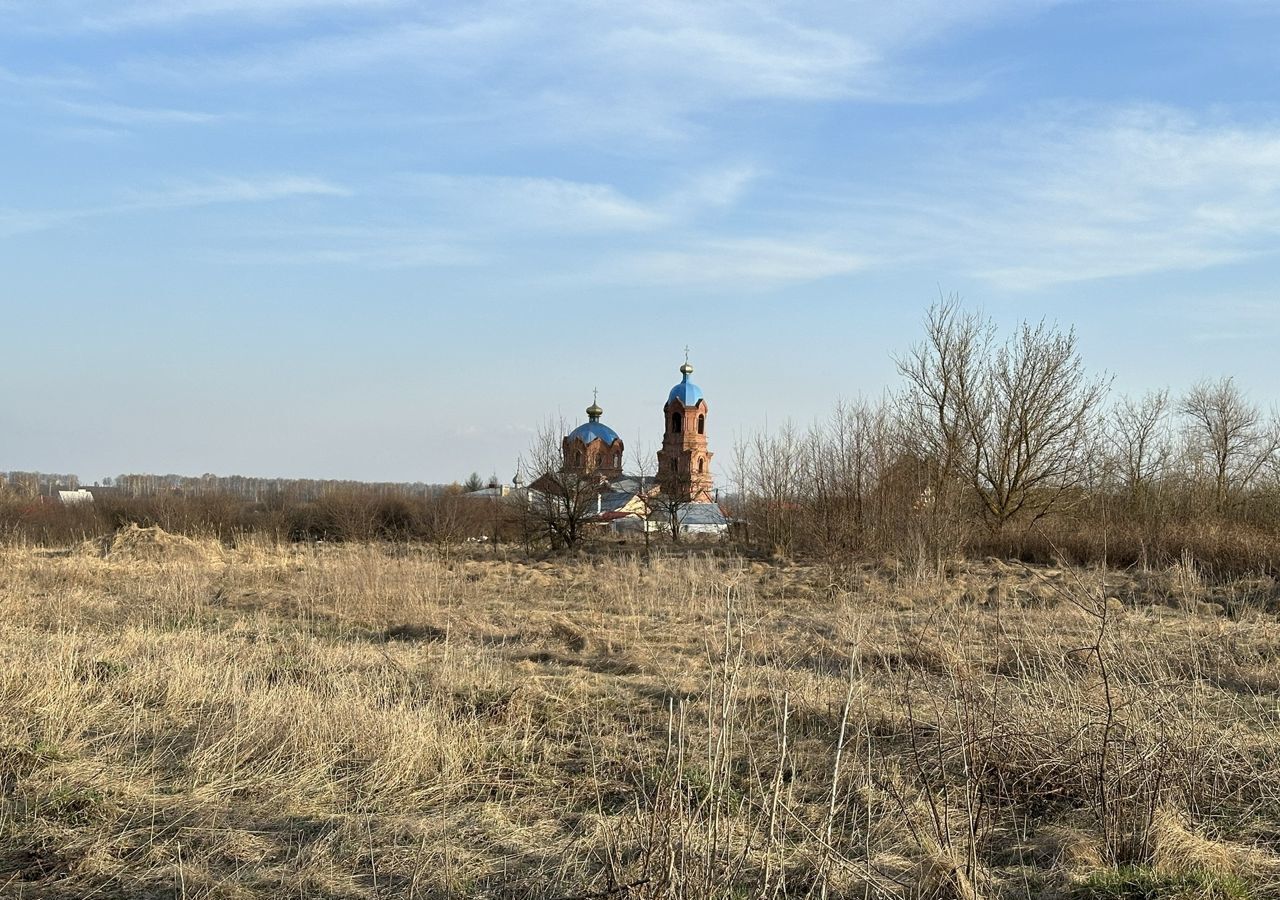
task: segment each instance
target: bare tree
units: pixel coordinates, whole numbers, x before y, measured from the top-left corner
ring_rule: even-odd
[[[997,535],[1017,518],[1039,519],[1084,486],[1092,413],[1107,391],[1107,381],[1088,379],[1079,356],[1075,331],[1063,332],[1042,322],[1034,326],[1024,322],[1009,341],[994,345],[995,327],[989,320],[962,311],[954,297],[934,306],[926,321],[927,339],[898,364],[907,384],[903,399],[913,441],[932,469],[935,498],[944,501],[959,484],[968,484],[982,522]]]
[[[916,446],[933,461],[935,469],[935,489],[939,494],[949,489],[958,478],[966,481],[973,466],[974,450],[968,412],[979,391],[995,332],[994,325],[977,313],[963,311],[959,297],[952,295],[931,307],[926,316],[926,339],[897,361],[898,371],[908,383],[901,397],[906,423]]]
[[[1275,461],[1280,448],[1280,433],[1275,422],[1265,420],[1257,405],[1251,404],[1230,376],[1216,381],[1202,381],[1193,386],[1180,403],[1179,411],[1186,419],[1187,450],[1195,466],[1206,474],[1211,485],[1213,510],[1220,515],[1226,513],[1256,481],[1264,469]]]
[[[911,468],[926,475],[927,485],[916,510],[924,516],[926,539],[940,555],[954,549],[959,539],[963,509],[975,483],[976,451],[967,413],[983,379],[983,368],[990,354],[995,332],[994,325],[976,312],[965,312],[957,295],[951,295],[932,306],[925,319],[926,338],[896,363],[906,383],[898,398],[902,419],[903,461],[912,460]]]
[[[332,492],[321,500],[318,505],[329,536],[344,541],[369,541],[376,535],[378,506],[376,498],[371,491],[356,489],[343,489]]]
[[[988,525],[997,534],[1014,518],[1026,512],[1037,520],[1082,486],[1087,468],[1092,415],[1108,389],[1107,381],[1088,379],[1077,349],[1075,330],[1063,333],[1042,322],[1034,327],[1024,322],[1013,339],[998,349],[979,384],[977,398],[966,408],[966,419],[977,451],[974,484]]]
[[[584,537],[584,525],[596,514],[597,500],[605,485],[599,474],[565,471],[561,439],[567,427],[563,420],[550,420],[537,432],[525,459],[534,477],[529,487],[527,500],[519,504],[520,515],[527,517],[532,530],[546,535],[553,548],[574,548]]]
[[[646,558],[651,550],[650,520],[657,510],[655,498],[657,489],[654,477],[656,469],[656,460],[655,453],[651,445],[637,445],[631,451],[631,465],[634,477],[638,480],[637,496],[643,508],[643,519],[642,528]]]
[[[442,548],[447,556],[454,546],[469,538],[480,537],[486,533],[486,526],[492,528],[496,517],[490,508],[490,501],[469,497],[460,488],[454,487],[428,499],[421,507],[421,525],[425,537]]]
[[[694,484],[691,474],[676,468],[658,477],[656,483],[657,490],[649,497],[647,503],[654,517],[661,516],[665,521],[673,543],[679,542],[684,512],[693,501]]]
[[[875,487],[890,463],[890,415],[885,405],[859,400],[851,404],[841,401],[827,420],[815,424],[804,437],[800,453],[801,483],[807,505],[811,508],[810,542],[830,552],[846,551],[866,546],[873,523],[872,507]]]
[[[755,541],[783,553],[789,553],[795,548],[798,536],[800,505],[803,495],[803,472],[801,464],[802,439],[792,424],[788,423],[776,433],[758,433],[735,447],[735,477],[740,486],[740,493]]]
[[[1124,398],[1111,411],[1105,430],[1113,467],[1132,514],[1145,515],[1149,513],[1155,486],[1167,476],[1172,465],[1173,445],[1170,417],[1172,409],[1167,389],[1148,392],[1140,399]]]

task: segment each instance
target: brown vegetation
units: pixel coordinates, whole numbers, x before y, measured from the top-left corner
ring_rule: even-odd
[[[111,543],[66,551],[0,548],[0,895],[19,897],[935,897],[1276,897],[1280,870],[1280,739],[1274,729],[1280,665],[1276,582],[1208,583],[1193,565],[1124,573],[954,561],[942,567],[773,565],[739,559],[592,557],[536,562],[492,556],[472,559],[394,544],[286,545],[243,539],[234,547],[131,530]]]
[[[120,497],[65,507],[9,492],[0,509],[0,895],[27,897],[300,897],[783,898],[1280,898],[1280,618],[1280,428],[1227,379],[1102,405],[1105,383],[1087,376],[1071,332],[1025,325],[1002,344],[988,322],[945,302],[929,315],[925,341],[900,361],[903,389],[882,402],[841,405],[827,423],[757,435],[735,449],[732,539],[651,553],[647,535],[603,542],[591,522],[600,481],[560,472],[555,427],[542,434],[528,460],[543,489],[530,500],[338,487],[308,499],[249,501],[218,493]]]
[[[950,300],[936,305],[926,317],[924,341],[898,359],[902,386],[882,400],[841,404],[830,418],[802,432],[792,425],[742,442],[736,451],[734,503],[753,544],[784,556],[893,555],[937,568],[954,555],[1165,568],[1189,556],[1199,567],[1229,578],[1254,573],[1280,574],[1280,420],[1263,412],[1230,378],[1194,384],[1176,401],[1163,389],[1141,398],[1108,398],[1108,380],[1088,375],[1073,332],[1044,324],[1023,324],[1001,343],[991,322]]]

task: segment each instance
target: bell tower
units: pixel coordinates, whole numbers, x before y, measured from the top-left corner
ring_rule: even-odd
[[[682,379],[670,392],[664,408],[665,424],[662,448],[658,454],[658,485],[663,492],[675,496],[680,496],[694,502],[711,502],[712,495],[711,453],[708,448],[706,427],[708,407],[700,388],[689,379],[694,370],[688,361],[688,348],[686,348],[686,361],[680,368]]]

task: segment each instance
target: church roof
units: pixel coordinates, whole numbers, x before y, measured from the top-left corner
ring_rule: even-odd
[[[590,421],[575,428],[568,436],[569,440],[579,439],[585,444],[589,444],[598,439],[602,440],[608,446],[619,440],[617,433],[608,426],[598,421]]]
[[[682,381],[673,387],[669,395],[668,402],[679,400],[684,407],[696,406],[698,402],[703,400],[702,389],[689,380],[694,368],[686,362],[681,368]]]
[[[570,440],[577,439],[588,445],[597,439],[601,440],[608,446],[619,440],[617,433],[612,429],[600,422],[603,410],[594,399],[591,405],[587,408],[588,422],[584,423],[576,428],[566,437]]]

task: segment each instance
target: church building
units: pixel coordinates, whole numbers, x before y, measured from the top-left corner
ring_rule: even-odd
[[[619,478],[623,475],[624,443],[614,430],[601,422],[603,411],[596,398],[586,410],[588,421],[579,426],[562,439],[563,464],[561,470],[567,473],[584,474],[597,473],[605,479]]]
[[[715,500],[714,480],[711,467],[713,455],[708,446],[708,405],[700,387],[690,379],[694,370],[687,360],[680,368],[681,381],[672,388],[663,407],[664,431],[661,449],[657,454],[657,479],[623,475],[625,444],[614,430],[602,422],[603,412],[596,398],[586,411],[588,419],[563,438],[561,472],[599,477],[600,495],[596,503],[601,524],[616,528],[633,526],[653,530],[670,529],[670,519],[656,515],[647,522],[640,510],[650,505],[641,498],[661,496],[679,499],[678,518],[683,533],[723,534],[729,523]]]

